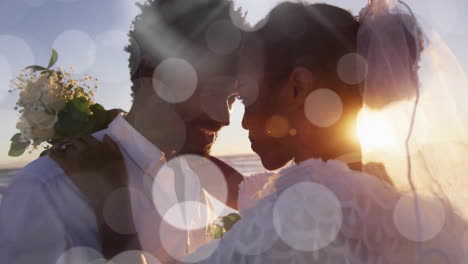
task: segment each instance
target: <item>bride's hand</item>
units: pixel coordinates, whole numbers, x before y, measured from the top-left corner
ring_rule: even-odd
[[[104,205],[106,197],[115,190],[127,186],[127,179],[126,170],[123,157],[118,146],[109,136],[105,135],[102,143],[90,135],[83,135],[70,141],[64,145],[51,149],[47,154],[58,163],[83,194],[88,198],[91,203],[92,207],[100,212]]]

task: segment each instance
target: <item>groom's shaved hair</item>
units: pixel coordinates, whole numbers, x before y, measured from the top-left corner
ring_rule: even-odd
[[[124,49],[130,53],[129,62],[129,67],[132,74],[131,78],[133,83],[132,90],[134,96],[139,86],[137,78],[141,75],[140,71],[142,66],[141,61],[142,58],[149,59],[154,67],[166,59],[172,57],[179,57],[181,53],[188,54],[190,51],[195,52],[196,48],[205,45],[205,30],[214,22],[220,20],[229,20],[231,5],[229,1],[223,0],[149,0],[143,4],[137,3],[142,13],[138,15],[133,22],[133,29],[129,32],[130,44]]]

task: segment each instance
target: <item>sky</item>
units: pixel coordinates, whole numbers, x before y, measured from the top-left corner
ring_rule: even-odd
[[[109,0],[105,1],[89,0],[0,0],[0,115],[2,122],[0,130],[0,168],[19,167],[38,156],[37,152],[26,154],[20,158],[12,158],[7,156],[11,136],[15,134],[18,115],[13,109],[19,94],[9,94],[9,80],[16,76],[21,68],[34,64],[45,65],[48,61],[52,47],[56,49],[60,56],[58,64],[63,67],[74,66],[77,73],[86,73],[99,78],[100,87],[94,100],[108,108],[120,108],[128,111],[131,105],[129,72],[127,67],[128,54],[122,50],[127,43],[126,34],[130,28],[132,20],[139,11],[135,4],[144,0]],[[427,23],[435,27],[460,61],[466,72],[468,68],[468,34],[465,29],[468,24],[468,17],[461,12],[468,9],[468,0],[411,0],[406,1],[423,24]],[[222,130],[213,148],[213,155],[228,155],[252,153],[246,132],[241,126],[243,107],[240,103],[235,103],[230,126]],[[234,0],[236,6],[241,6],[248,14],[247,18],[252,24],[264,17],[267,13],[280,0]],[[327,0],[322,2],[336,5],[348,9],[356,15],[365,5],[367,0]],[[316,2],[311,0],[305,2]]]

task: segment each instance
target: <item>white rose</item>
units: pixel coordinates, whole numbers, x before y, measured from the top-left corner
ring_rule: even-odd
[[[28,121],[23,117],[25,116],[21,116],[16,125],[16,128],[19,130],[23,137],[27,139],[27,140],[31,139],[32,135],[32,131]]]
[[[40,89],[35,89],[36,85],[31,82],[30,82],[26,88],[21,91],[19,97],[19,105],[24,106],[24,107],[33,104],[39,100],[41,96],[42,92]]]
[[[57,115],[53,115],[49,114],[44,111],[33,109],[27,109],[23,114],[24,119],[28,122],[31,127],[31,136],[35,139],[41,141],[45,141],[53,138],[55,134],[54,126],[58,119]]]
[[[59,112],[64,108],[66,103],[64,99],[65,98],[62,98],[53,93],[53,91],[48,91],[44,93],[41,100],[42,102],[46,107],[47,109],[52,110],[58,113]]]
[[[18,103],[22,106],[25,106],[33,104],[39,100],[43,92],[48,90],[48,83],[46,78],[44,77],[40,77],[37,81],[33,82],[32,81],[28,82],[27,86],[20,92],[20,98]]]

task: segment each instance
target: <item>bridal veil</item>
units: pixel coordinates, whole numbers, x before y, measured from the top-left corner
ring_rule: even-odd
[[[444,225],[450,225],[450,215],[456,213],[468,220],[468,161],[468,135],[467,131],[468,117],[468,81],[464,72],[457,59],[439,35],[429,26],[419,24],[411,9],[403,1],[391,0],[375,0],[369,2],[368,6],[362,10],[359,18],[361,23],[358,39],[358,52],[367,62],[367,75],[363,82],[363,90],[364,108],[359,117],[360,126],[368,127],[374,125],[380,126],[380,143],[362,145],[363,162],[382,162],[397,188],[407,193],[396,206],[394,220],[398,228],[399,218],[405,218],[405,223],[412,222],[413,226],[399,227],[399,231],[410,240],[422,242],[436,236]],[[421,261],[428,254],[432,254],[438,249],[429,249],[420,247],[419,252]],[[462,234],[466,230],[459,230]],[[468,241],[468,232],[465,237]]]

